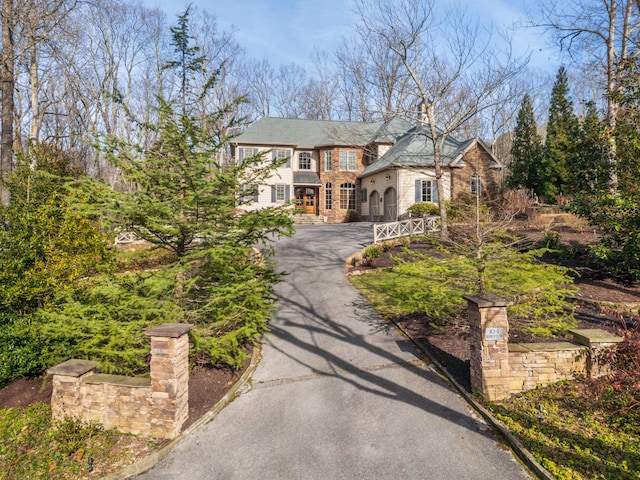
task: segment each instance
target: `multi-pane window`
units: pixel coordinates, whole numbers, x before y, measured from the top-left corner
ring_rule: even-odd
[[[434,202],[434,194],[433,196],[434,188],[434,180],[423,180],[421,187],[421,197],[420,202]]]
[[[272,160],[281,160],[290,157],[290,152],[288,149],[284,149],[280,148],[282,149],[273,149],[272,152]]]
[[[311,152],[300,152],[298,156],[298,166],[299,170],[311,170],[312,158]]]
[[[243,163],[245,159],[246,159],[258,154],[259,150],[257,147],[240,147],[238,148],[238,152],[237,159],[239,164]]]
[[[276,203],[284,203],[286,200],[286,185],[282,184],[276,184],[275,187],[275,199]]]
[[[354,183],[342,183],[340,186],[340,209],[347,210],[355,210],[356,200],[356,191]]]
[[[339,153],[339,167],[340,171],[356,171],[356,150],[341,150]]]
[[[241,187],[240,192],[240,202],[245,203],[258,202],[258,186],[251,184],[246,184]]]
[[[325,186],[325,209],[328,210],[332,210],[332,183],[327,183]]]
[[[332,150],[328,150],[324,152],[324,172],[328,172],[332,170]]]
[[[480,174],[474,173],[471,177],[471,193],[474,195],[481,195],[481,188],[482,190]]]

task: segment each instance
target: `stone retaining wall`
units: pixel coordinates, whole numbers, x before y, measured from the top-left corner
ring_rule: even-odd
[[[51,403],[53,419],[59,420],[69,416],[101,423],[106,429],[115,428],[122,432],[160,438],[173,438],[178,435],[188,416],[188,357],[189,343],[187,334],[192,326],[181,324],[164,324],[145,332],[151,340],[151,355],[150,378],[130,377],[95,373],[98,363],[94,361],[71,359],[46,371],[52,375],[53,390]]]
[[[496,296],[466,297],[468,304],[468,312],[471,329],[471,387],[490,401],[503,400],[512,394],[519,393],[562,380],[574,378],[578,374],[596,377],[608,373],[607,366],[599,365],[593,360],[598,351],[620,342],[622,338],[599,329],[579,330],[572,330],[573,342],[516,344],[508,344],[509,325],[506,308],[510,303]]]

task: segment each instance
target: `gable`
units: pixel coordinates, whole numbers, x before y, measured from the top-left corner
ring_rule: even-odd
[[[466,163],[468,155],[474,148],[478,149],[480,155],[484,154],[489,160],[489,164],[484,168],[499,169],[503,169],[504,165],[493,153],[486,143],[480,139],[475,139],[469,143],[469,144],[451,164],[452,167],[464,167]]]

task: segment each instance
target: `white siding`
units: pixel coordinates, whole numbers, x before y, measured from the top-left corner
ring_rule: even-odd
[[[421,170],[405,169],[399,170],[398,195],[398,209],[399,215],[406,213],[407,209],[415,203],[415,180],[435,180],[435,172],[433,168],[426,168]],[[444,192],[438,192],[438,196],[440,200],[447,201],[451,200],[451,174],[448,170],[443,173]]]
[[[293,198],[293,172],[294,166],[297,167],[297,153],[292,149],[288,147],[280,147],[289,149],[292,154],[289,167],[283,166],[278,168],[273,176],[266,180],[266,185],[261,186],[258,198],[258,202],[252,202],[251,204],[239,206],[242,210],[254,210],[265,207],[273,206],[272,199],[271,185],[280,184],[289,185],[290,196]],[[267,146],[259,146],[259,151],[268,151],[279,147]],[[270,160],[270,152],[264,157]]]
[[[384,193],[390,186],[398,190],[397,185],[397,170],[389,170],[387,171],[383,171],[367,177],[363,179],[361,183],[362,187],[367,189],[368,198],[369,196],[370,198],[373,192],[378,192],[380,198],[384,198]],[[360,213],[363,217],[368,218],[370,210],[370,206],[367,198],[367,202],[363,202],[361,205],[361,209]],[[382,202],[379,206],[382,207]]]
[[[319,163],[318,159],[319,155],[317,151],[313,150],[308,150],[294,150],[292,161],[292,167],[294,171],[312,172],[319,173]],[[299,162],[299,158],[298,154],[301,152],[310,152],[312,155],[311,166],[311,170],[300,170],[298,167]]]

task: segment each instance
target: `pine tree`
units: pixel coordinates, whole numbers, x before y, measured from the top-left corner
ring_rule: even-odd
[[[603,125],[593,102],[588,102],[586,117],[577,125],[574,135],[574,149],[567,158],[569,168],[571,172],[567,182],[568,190],[576,197],[592,197],[595,193],[608,190],[610,177],[608,157],[608,146]]]
[[[537,195],[540,193],[540,180],[543,150],[541,138],[537,130],[537,126],[533,111],[533,105],[530,97],[527,93],[523,99],[517,118],[514,143],[511,149],[512,160],[511,167],[511,174],[507,182],[509,188],[523,188],[534,191]]]
[[[573,106],[569,96],[569,90],[567,73],[564,67],[559,68],[552,91],[543,160],[543,183],[541,191],[548,201],[553,201],[557,195],[568,194],[571,173],[568,159],[574,147],[573,142],[573,135],[576,131],[577,119],[573,112]]]

